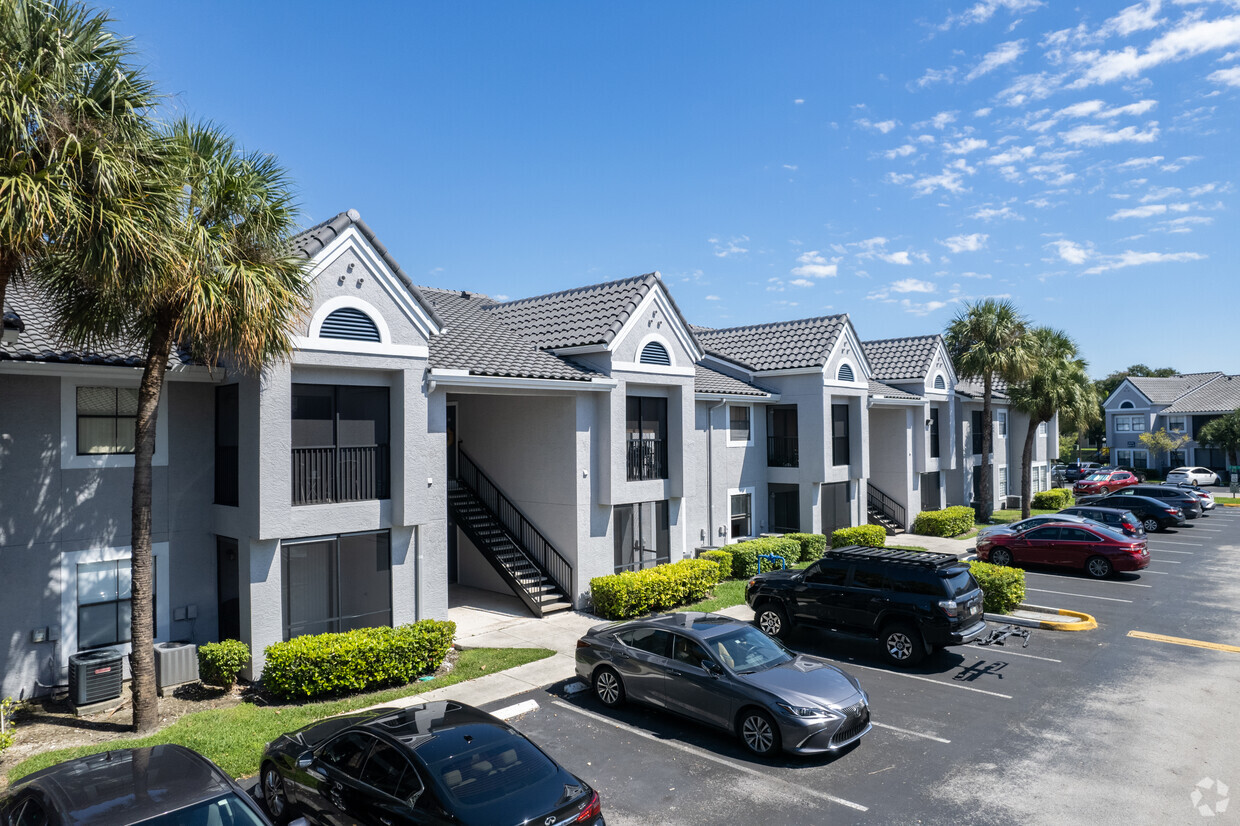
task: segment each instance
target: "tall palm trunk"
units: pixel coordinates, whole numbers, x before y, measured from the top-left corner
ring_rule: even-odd
[[[14,253],[0,252],[0,317],[3,314],[8,284],[16,277],[20,263],[20,257]]]
[[[139,391],[132,498],[131,560],[132,572],[131,595],[132,599],[131,654],[134,729],[139,733],[153,732],[159,722],[154,669],[154,580],[154,571],[151,536],[152,486],[152,465],[155,448],[158,407],[173,338],[173,323],[169,315],[158,322],[150,341]]]
[[[1022,493],[1022,519],[1028,519],[1031,514],[1031,461],[1037,428],[1042,422],[1031,416],[1029,422],[1023,446],[1022,457],[1021,489]]]
[[[993,378],[988,373],[983,380],[984,389],[983,404],[983,419],[982,424],[983,432],[980,497],[979,506],[976,511],[976,520],[983,523],[989,521],[993,513],[993,488],[991,458],[993,450],[993,427],[992,390]]]

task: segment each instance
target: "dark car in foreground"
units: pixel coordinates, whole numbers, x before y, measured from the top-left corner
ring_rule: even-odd
[[[1186,519],[1195,519],[1203,515],[1204,510],[1201,505],[1201,501],[1191,490],[1172,485],[1143,484],[1124,488],[1112,494],[1123,497],[1132,496],[1143,496],[1160,500],[1181,509]],[[1078,503],[1087,503],[1095,501],[1090,499],[1078,500]]]
[[[563,768],[519,732],[497,718],[478,709],[448,700],[400,708],[383,708],[325,719],[277,739],[266,747],[260,769],[260,786],[264,802],[273,818],[280,822],[294,813],[303,814],[315,824],[478,824],[573,824],[604,826],[598,794],[587,784]]]
[[[1147,532],[1141,520],[1130,509],[1085,505],[1068,507],[1051,516],[1053,522],[1053,517],[1060,517],[1060,521],[1074,521],[1068,517],[1077,517],[1093,523],[1103,525],[1131,537],[1144,537]]]
[[[10,787],[8,796],[0,801],[0,823],[4,826],[51,826],[87,824],[91,826],[126,826],[139,823],[151,826],[213,825],[228,826],[270,826],[269,820],[234,780],[200,754],[182,746],[167,744],[144,748],[115,750],[60,763],[27,776]]]
[[[798,624],[836,633],[878,640],[884,657],[893,665],[912,665],[937,648],[970,643],[986,631],[982,608],[982,591],[966,565],[954,555],[856,546],[826,550],[822,558],[802,571],[772,571],[749,579],[745,600],[755,612],[755,621],[768,635],[784,637]]]
[[[1150,497],[1130,494],[1125,491],[1102,497],[1088,497],[1081,500],[1075,507],[1100,507],[1130,511],[1140,520],[1147,533],[1185,525],[1186,518],[1182,509],[1171,503]]]
[[[871,728],[868,697],[856,679],[822,659],[792,652],[748,623],[721,615],[686,612],[596,626],[579,640],[576,652],[576,673],[592,687],[595,698],[611,708],[629,699],[654,706],[736,734],[749,751],[760,756],[789,752],[811,754],[837,751],[861,739]]]
[[[979,560],[1002,566],[1034,564],[1082,569],[1092,577],[1105,578],[1117,571],[1138,571],[1149,565],[1149,555],[1145,538],[1128,537],[1105,527],[1066,523],[1044,525],[1022,534],[1000,534],[978,539],[977,552]]]

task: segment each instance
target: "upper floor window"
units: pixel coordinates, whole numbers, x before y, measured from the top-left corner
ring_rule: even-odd
[[[1131,416],[1115,416],[1115,431],[1120,432],[1143,432],[1146,428],[1146,421],[1144,415],[1135,415]]]
[[[849,382],[855,381],[854,372],[851,366],[847,364],[842,364],[839,368],[837,375],[838,381]]]
[[[1122,402],[1119,406],[1120,409],[1133,409],[1134,405],[1132,401],[1127,400]]]
[[[996,411],[994,415],[995,422],[997,429],[997,435],[1000,437],[1006,437],[1008,432],[1007,429],[1007,413],[1004,411]]]
[[[849,405],[845,403],[833,403],[831,407],[832,419],[831,425],[832,429],[832,443],[833,465],[849,465],[850,461]]]
[[[77,455],[102,454],[134,454],[136,441],[135,432],[138,401],[138,388],[112,387],[85,386],[76,388],[77,434]]]
[[[666,348],[660,343],[656,341],[651,341],[643,347],[640,357],[640,363],[664,366],[670,366],[671,362],[669,354]]]
[[[292,442],[293,504],[299,505],[389,498],[390,473],[389,458],[389,392],[388,387],[294,384],[292,390]]]
[[[983,411],[976,410],[971,412],[972,429],[971,430],[972,452],[974,455],[983,453],[984,438],[983,427]]]
[[[668,478],[667,461],[667,399],[658,397],[630,396],[626,399],[627,459],[627,479],[633,481]]]
[[[1045,437],[1047,434],[1047,422],[1040,422],[1037,429],[1037,435],[1040,437]]]
[[[729,405],[729,431],[728,440],[731,445],[748,444],[751,440],[751,408],[746,405]]]
[[[1186,416],[1173,416],[1168,418],[1168,430],[1171,432],[1177,432],[1181,433],[1187,431]]]
[[[380,331],[371,317],[361,310],[353,307],[343,307],[332,312],[324,319],[318,337],[380,343],[381,339]]]
[[[935,390],[945,390],[946,388],[944,377],[941,375],[936,375],[933,386]]]
[[[940,410],[936,407],[931,407],[929,414],[929,454],[931,458],[940,458],[941,453],[940,444]]]
[[[237,506],[239,501],[238,485],[239,477],[239,390],[237,384],[216,387],[215,426],[215,485],[214,504]]]
[[[798,428],[797,407],[793,405],[772,407],[768,417],[768,467],[797,467],[799,463]]]

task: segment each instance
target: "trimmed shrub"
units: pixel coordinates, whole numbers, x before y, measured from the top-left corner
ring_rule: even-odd
[[[783,556],[789,567],[801,558],[801,542],[784,537],[765,537],[737,543],[728,547],[733,557],[732,574],[734,578],[747,578],[763,571],[779,568],[767,561],[760,561],[756,558],[760,554],[769,554]]]
[[[12,721],[12,714],[18,704],[10,698],[0,699],[0,755],[16,741],[15,725]]]
[[[973,508],[966,506],[953,506],[941,510],[923,511],[916,517],[911,532],[917,534],[946,537],[959,535],[973,529],[976,522],[976,516]]]
[[[1040,492],[1033,494],[1031,505],[1032,509],[1057,510],[1070,506],[1075,502],[1070,488],[1059,488]]]
[[[852,545],[859,545],[873,547],[884,547],[887,536],[885,529],[879,525],[867,524],[853,527],[838,529],[831,534],[831,548],[837,548]]]
[[[200,678],[204,683],[230,689],[235,684],[238,674],[250,663],[251,653],[248,644],[237,640],[225,640],[220,642],[204,644],[198,648],[198,655]]]
[[[786,534],[784,538],[800,542],[801,546],[800,563],[820,559],[827,546],[827,538],[824,534],[801,533]]]
[[[720,568],[719,581],[732,577],[732,554],[726,551],[720,550],[712,550],[700,553],[698,558],[716,562]]]
[[[368,689],[408,684],[420,675],[432,672],[443,660],[451,647],[456,628],[455,623],[428,619],[394,628],[388,627],[362,628],[347,632],[300,636],[285,642],[274,643],[265,649],[265,665],[262,675],[262,686],[273,695],[288,700],[299,700],[323,696],[356,693]]]
[[[970,562],[971,573],[978,582],[983,591],[983,610],[989,613],[1008,614],[1024,601],[1026,591],[1025,582],[1025,572],[1020,568],[1004,567],[978,561]]]
[[[707,559],[687,559],[638,571],[631,571],[595,578],[590,581],[591,595],[596,613],[607,619],[618,620],[672,608],[690,602],[696,602],[706,597],[712,587],[720,581],[721,567],[718,561]]]

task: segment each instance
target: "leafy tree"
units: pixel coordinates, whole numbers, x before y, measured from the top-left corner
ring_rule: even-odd
[[[1204,446],[1221,448],[1227,453],[1227,462],[1229,466],[1240,465],[1240,407],[1236,410],[1209,422],[1198,431],[1197,441]]]
[[[117,333],[142,343],[146,356],[139,391],[132,504],[132,621],[134,726],[140,733],[155,728],[158,718],[153,661],[151,522],[152,472],[158,405],[172,348],[180,343],[209,365],[225,361],[233,368],[255,372],[292,351],[291,334],[307,307],[309,291],[300,260],[292,256],[287,245],[295,217],[287,176],[271,156],[241,153],[231,138],[215,126],[181,120],[163,138],[163,164],[150,167],[147,174],[177,193],[171,209],[149,218],[145,229],[158,238],[147,257],[133,261],[121,280],[97,272],[90,247],[69,245],[48,258],[42,274],[72,341],[88,341]]]
[[[1031,352],[1034,365],[1025,380],[1009,386],[1009,396],[1014,407],[1028,415],[1029,421],[1023,446],[1021,475],[1022,519],[1030,516],[1032,498],[1031,481],[1031,463],[1037,427],[1059,413],[1076,421],[1086,421],[1098,411],[1094,387],[1087,374],[1085,361],[1079,357],[1075,343],[1066,333],[1046,327],[1033,329],[1028,335],[1028,348]]]
[[[1179,449],[1192,440],[1187,434],[1179,436],[1171,436],[1164,427],[1157,431],[1145,432],[1137,436],[1150,452],[1151,456],[1151,467],[1158,467],[1161,463],[1157,461],[1159,456]]]
[[[134,150],[148,145],[149,111],[156,100],[151,83],[131,62],[133,55],[128,42],[110,32],[107,15],[64,0],[1,0],[0,5],[0,309],[4,304],[8,285],[42,257],[50,245],[65,242],[67,233],[80,236],[98,230],[101,218],[119,206],[126,212],[141,208],[142,199],[128,197],[145,187],[144,164],[134,158]],[[108,239],[110,257],[141,253],[142,233],[125,232],[124,222],[116,222],[117,233]]]
[[[963,378],[981,381],[983,388],[983,437],[979,520],[988,521],[993,511],[994,502],[991,468],[991,456],[993,449],[993,391],[995,378],[1001,379],[1009,384],[1025,380],[1035,366],[1032,352],[1028,345],[1028,322],[1009,300],[985,299],[965,306],[950,323],[945,334],[945,341],[958,375]]]

